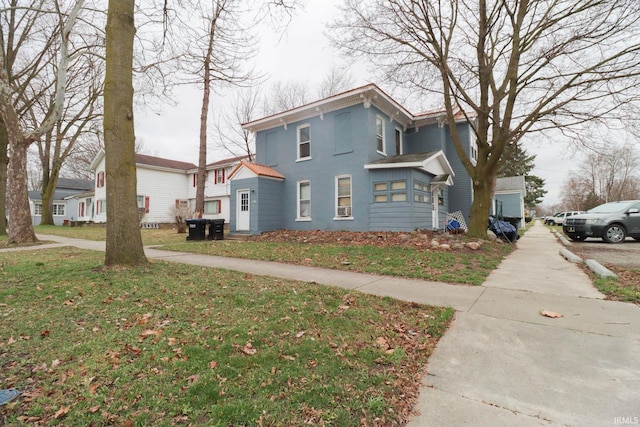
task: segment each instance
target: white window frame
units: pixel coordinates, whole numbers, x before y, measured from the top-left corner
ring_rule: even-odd
[[[34,203],[34,215],[37,216],[41,216],[42,214],[42,203]]]
[[[52,210],[53,216],[65,216],[66,209],[66,205],[63,203],[53,203]],[[62,211],[61,213],[59,212]]]
[[[297,206],[296,221],[311,221],[311,180],[302,180],[297,182]],[[304,185],[308,185],[309,189],[309,196],[308,200],[301,199],[301,193],[302,195],[301,187]],[[306,201],[309,205],[308,210],[308,216],[302,216],[301,203]]]
[[[305,161],[311,159],[311,142],[310,123],[300,125],[296,128],[297,146],[297,161]],[[302,128],[308,128],[309,139],[305,141],[301,141],[300,137]],[[301,146],[304,144],[308,144],[309,152],[308,156],[302,157],[301,154]]]
[[[351,175],[345,174],[347,175],[339,175],[335,177],[335,215],[334,220],[353,220],[353,181]],[[349,192],[350,204],[347,206],[340,206],[339,198],[343,198],[347,196],[339,196],[339,184],[340,180],[345,178],[349,178]],[[348,209],[348,214],[341,212],[341,209]]]
[[[385,120],[382,116],[376,115],[376,149],[378,153],[386,156],[386,151],[385,128]],[[381,129],[381,133],[378,133],[378,124],[380,124]],[[379,143],[381,140],[382,150],[380,150]]]
[[[469,155],[471,163],[475,166],[477,164],[478,152],[478,148],[477,139],[472,130],[469,134],[469,144],[470,146]]]

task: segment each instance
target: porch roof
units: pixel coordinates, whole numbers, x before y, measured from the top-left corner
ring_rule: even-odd
[[[437,183],[442,183],[448,185],[453,185],[452,177],[456,175],[442,150],[438,151],[426,152],[393,156],[377,160],[365,165],[365,169],[382,169],[409,168],[418,169],[431,174],[440,179]]]

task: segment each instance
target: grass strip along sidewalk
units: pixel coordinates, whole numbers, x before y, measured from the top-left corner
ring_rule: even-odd
[[[104,270],[103,254],[66,248],[0,253],[0,388],[16,387],[22,395],[0,409],[0,425],[262,425],[333,425],[337,426],[394,425],[403,421],[414,405],[426,361],[453,316],[453,310],[416,305],[318,285],[247,275],[228,271],[157,262],[145,268]]]

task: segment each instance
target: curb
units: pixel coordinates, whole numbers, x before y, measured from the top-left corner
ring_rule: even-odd
[[[587,259],[584,263],[586,264],[588,268],[601,278],[613,278],[617,280],[618,276],[595,260],[591,259]],[[565,248],[560,248],[559,254],[569,261],[573,263],[579,264],[583,262],[582,258],[581,258]],[[570,246],[573,244],[568,240],[560,233],[556,231],[552,231],[561,242],[565,246]]]

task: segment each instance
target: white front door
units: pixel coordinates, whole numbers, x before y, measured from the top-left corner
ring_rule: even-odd
[[[250,230],[250,190],[238,190],[237,195],[237,220],[236,231],[246,231]]]

